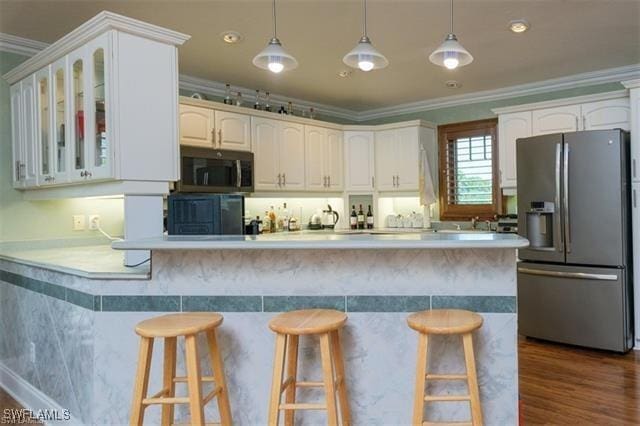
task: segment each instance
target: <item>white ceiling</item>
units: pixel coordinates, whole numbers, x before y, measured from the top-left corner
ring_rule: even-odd
[[[455,30],[461,42],[476,57],[472,65],[451,72],[429,63],[427,57],[448,31],[449,0],[368,0],[369,35],[376,47],[387,56],[391,64],[385,69],[366,73],[355,70],[350,78],[339,78],[338,72],[347,68],[341,59],[357,42],[361,29],[361,0],[278,0],[278,35],[286,49],[298,59],[300,66],[295,70],[277,75],[255,68],[251,63],[253,56],[264,47],[271,35],[271,0],[162,1],[154,0],[120,1],[59,1],[55,0],[13,1],[0,0],[0,32],[50,43],[56,40],[102,10],[108,10],[189,34],[193,37],[180,50],[180,73],[250,88],[257,88],[297,98],[360,111],[405,103],[528,83],[592,71],[640,63],[640,0],[455,0]],[[508,21],[526,17],[532,28],[524,34],[514,34],[507,30]],[[218,35],[225,30],[235,30],[244,34],[244,40],[236,45],[224,44]],[[443,83],[452,78],[463,84],[461,89],[447,89]]]

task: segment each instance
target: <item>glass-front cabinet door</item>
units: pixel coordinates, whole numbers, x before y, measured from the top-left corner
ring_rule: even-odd
[[[69,82],[67,64],[66,56],[52,65],[51,86],[52,91],[53,111],[52,150],[52,173],[55,183],[63,183],[69,180],[69,166],[70,162],[69,135],[70,132],[68,122],[70,118],[69,109]]]
[[[54,183],[52,162],[53,158],[52,149],[52,118],[51,85],[51,67],[49,65],[35,74],[36,84],[36,143],[38,155],[38,185],[49,185]]]
[[[109,42],[109,33],[104,35],[87,44],[87,71],[90,84],[89,102],[88,109],[90,116],[87,121],[87,137],[89,142],[88,147],[87,168],[92,179],[103,179],[112,177],[111,165],[112,147],[112,139],[109,129],[111,125],[110,121],[111,113],[108,109],[109,104],[109,71],[110,67]]]
[[[72,181],[85,180],[87,170],[86,163],[86,126],[85,113],[87,109],[86,90],[87,85],[85,55],[86,47],[82,47],[68,56],[68,64],[71,88],[68,108],[70,109],[71,115],[69,122],[71,136],[69,145],[72,151],[71,161],[68,166],[71,172],[70,175]]]

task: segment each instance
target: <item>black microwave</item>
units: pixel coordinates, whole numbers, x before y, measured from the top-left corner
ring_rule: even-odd
[[[215,193],[249,193],[254,191],[254,159],[253,152],[222,150],[207,148],[181,146],[180,166],[181,170],[181,179],[176,186],[177,192],[190,193],[202,192]]]
[[[185,194],[175,193],[170,195],[167,200],[168,213],[167,218],[167,230],[169,235],[243,235],[245,230],[244,221],[244,196],[240,194]]]

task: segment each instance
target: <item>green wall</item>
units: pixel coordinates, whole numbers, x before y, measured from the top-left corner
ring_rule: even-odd
[[[428,121],[438,125],[443,124],[470,121],[491,118],[496,116],[490,109],[564,98],[625,89],[620,83],[608,83],[578,88],[549,92],[540,94],[516,97],[494,101],[473,103],[466,105],[442,108],[387,117],[372,120],[359,123],[360,124],[382,124],[410,120],[420,119]]]
[[[6,241],[100,236],[96,231],[72,231],[72,216],[79,214],[100,214],[101,224],[104,230],[114,235],[123,235],[123,199],[72,199],[45,201],[23,201],[22,192],[12,188],[11,176],[12,168],[11,151],[10,98],[9,85],[4,79],[0,79],[0,241]],[[23,56],[0,51],[0,74],[4,74],[28,58]]]

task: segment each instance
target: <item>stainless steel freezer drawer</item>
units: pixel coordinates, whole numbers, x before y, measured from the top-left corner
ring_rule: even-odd
[[[518,319],[519,333],[526,336],[564,343],[623,352],[629,349],[631,345],[630,317],[625,273],[624,269],[608,268],[578,267],[520,262],[518,266]]]

